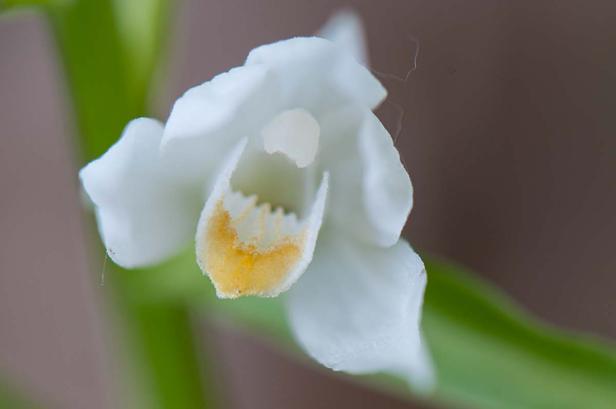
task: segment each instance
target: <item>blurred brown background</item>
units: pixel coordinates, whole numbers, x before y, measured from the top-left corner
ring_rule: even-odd
[[[469,266],[505,290],[530,311],[552,323],[614,339],[616,335],[615,217],[616,201],[616,4],[610,1],[356,1],[189,1],[182,2],[169,43],[168,74],[156,98],[160,118],[165,119],[171,104],[185,89],[240,63],[252,47],[286,37],[313,33],[333,11],[344,5],[356,8],[365,20],[373,68],[404,77],[420,44],[416,68],[405,83],[386,80],[393,102],[404,107],[403,129],[397,143],[415,186],[415,206],[406,232],[412,243],[422,251],[442,255]],[[0,374],[54,408],[113,408],[113,355],[102,301],[104,292],[88,265],[70,134],[74,129],[53,41],[42,18],[29,14],[0,17],[0,261]],[[414,407],[363,389],[320,370],[304,369],[236,331],[219,330],[214,341],[234,408],[321,407]],[[383,118],[393,118],[391,105],[383,106]]]

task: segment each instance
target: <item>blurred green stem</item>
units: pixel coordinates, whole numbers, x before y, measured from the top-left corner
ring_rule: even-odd
[[[129,120],[147,113],[148,92],[151,88],[156,66],[160,59],[162,38],[167,28],[169,7],[165,0],[132,0],[126,3],[119,0],[77,0],[48,6],[48,13],[61,55],[76,116],[82,158],[87,161],[99,156],[118,139],[123,128]],[[108,283],[129,349],[125,352],[129,362],[125,372],[141,378],[136,380],[122,379],[140,390],[131,402],[119,402],[124,407],[163,408],[212,408],[213,392],[203,390],[209,384],[203,381],[199,365],[205,361],[198,355],[194,347],[187,306],[179,296],[149,300],[131,293],[146,285],[151,278],[147,271],[125,271],[107,265]]]

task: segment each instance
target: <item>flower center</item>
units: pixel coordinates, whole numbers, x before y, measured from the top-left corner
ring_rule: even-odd
[[[275,296],[286,290],[299,278],[310,262],[323,217],[328,185],[328,173],[324,174],[317,192],[311,198],[311,204],[300,218],[292,210],[286,213],[281,206],[274,207],[269,200],[258,203],[257,191],[260,199],[263,191],[259,190],[246,196],[244,190],[230,184],[241,158],[248,160],[248,164],[261,164],[251,168],[251,175],[257,179],[267,179],[267,173],[259,175],[266,165],[258,157],[250,160],[251,152],[243,156],[246,146],[245,142],[239,144],[227,160],[216,181],[200,217],[196,239],[197,262],[202,269],[211,279],[220,298],[234,298],[247,295],[254,295],[270,297]],[[269,156],[270,160],[280,160],[297,169],[284,158],[267,155],[261,151],[261,155]],[[274,172],[273,177],[284,178],[286,173]]]
[[[272,212],[268,202],[256,207],[256,196],[247,198],[238,192],[229,192],[218,202],[207,227],[205,244],[201,251],[207,255],[207,262],[205,266],[216,286],[219,293],[231,297],[244,295],[267,294],[284,280],[286,274],[301,258],[306,233],[305,227],[298,222],[294,214],[285,215],[280,207]]]
[[[306,167],[313,162],[317,153],[319,144],[320,128],[318,122],[307,110],[300,108],[295,109],[285,110],[272,119],[261,131],[265,151],[270,154],[279,152],[285,155],[294,162],[300,168]]]

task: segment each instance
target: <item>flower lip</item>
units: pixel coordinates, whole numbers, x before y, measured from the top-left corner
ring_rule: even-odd
[[[209,217],[206,230],[202,232],[203,238],[203,245],[198,251],[204,261],[203,265],[215,284],[219,296],[227,298],[253,294],[266,295],[282,281],[286,273],[299,261],[305,242],[306,230],[298,223],[294,214],[284,214],[281,207],[272,212],[269,202],[256,207],[256,197],[245,198],[238,192],[230,192],[219,200],[213,213]],[[246,206],[234,215],[228,208],[239,202]]]
[[[257,195],[246,196],[240,191],[232,190],[231,179],[244,154],[250,155],[250,149],[247,145],[247,141],[243,140],[236,147],[227,160],[202,211],[196,234],[196,249],[197,261],[203,272],[210,277],[220,298],[234,298],[246,295],[255,295],[273,297],[288,289],[299,277],[310,263],[323,217],[328,185],[328,175],[324,174],[323,179],[307,215],[300,220],[294,213],[284,213],[283,209],[264,201],[257,206]]]

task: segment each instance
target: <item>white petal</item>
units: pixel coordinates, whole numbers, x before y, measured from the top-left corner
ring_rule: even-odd
[[[189,138],[202,137],[213,139],[216,133],[223,131],[225,140],[234,139],[229,142],[232,147],[241,137],[245,137],[242,130],[248,130],[258,122],[263,106],[271,105],[275,97],[275,90],[271,89],[272,83],[268,82],[268,69],[262,65],[254,65],[249,67],[244,66],[234,68],[227,72],[218,75],[211,80],[188,90],[185,94],[176,101],[165,127],[163,142],[163,146],[176,138]],[[266,97],[268,104],[262,103]],[[243,126],[237,127],[238,123]]]
[[[391,248],[379,248],[344,239],[331,230],[325,230],[321,233],[313,261],[307,271],[290,291],[288,298],[288,313],[293,332],[307,353],[320,363],[330,368],[356,374],[363,374],[383,371],[404,376],[417,388],[424,391],[432,387],[433,381],[431,364],[423,346],[420,334],[420,318],[426,279],[423,263],[406,242],[401,241]]]
[[[210,81],[189,90],[175,103],[165,127],[161,148],[163,155],[171,162],[178,164],[176,171],[181,178],[181,183],[186,186],[200,189],[205,199],[215,176],[215,172],[222,158],[240,140],[245,137],[256,136],[264,124],[279,110],[278,91],[266,67],[261,64],[248,67],[239,67],[217,76]]]
[[[370,109],[375,108],[386,96],[386,90],[367,68],[358,63],[349,53],[343,52],[331,41],[317,37],[299,37],[259,47],[251,51],[246,60],[246,65],[262,64],[268,66],[280,84],[282,100],[289,108],[300,107],[307,109],[314,113],[319,113],[318,109],[327,109],[331,104],[340,103],[339,98],[345,98]]]
[[[374,114],[370,113],[366,116],[359,135],[359,149],[363,170],[363,201],[367,216],[378,235],[377,243],[384,245],[391,245],[397,241],[404,226],[412,207],[412,199],[413,193],[410,178],[400,160],[399,154],[393,143],[391,136]]]
[[[342,49],[350,54],[359,62],[368,67],[368,58],[364,32],[362,21],[356,13],[350,10],[345,10],[336,13],[329,19],[319,32],[319,36],[327,39],[333,42]]]
[[[81,170],[80,177],[85,190],[95,205],[99,228],[109,255],[116,263],[126,268],[139,267],[157,263],[176,253],[190,241],[198,217],[199,203],[177,188],[174,179],[173,168],[164,165],[159,155],[159,146],[163,131],[162,125],[156,120],[141,118],[130,122],[125,129],[119,141],[110,148],[103,156],[87,165]]]
[[[332,176],[332,186],[329,211],[333,222],[341,229],[352,232],[353,236],[380,246],[391,246],[397,242],[412,206],[412,187],[410,179],[400,160],[399,154],[393,144],[391,136],[372,112],[349,107],[332,113],[321,121],[324,145],[321,151],[321,167],[330,171]]]
[[[271,203],[262,203],[257,206],[257,196],[247,197],[239,191],[233,191],[231,184],[231,179],[246,148],[247,141],[243,139],[234,149],[225,162],[201,214],[196,235],[196,245],[197,261],[203,272],[210,277],[220,298],[233,298],[245,295],[253,295],[273,297],[287,290],[303,273],[311,260],[323,217],[328,187],[328,175],[325,174],[308,215],[300,221],[294,213],[284,214],[282,208],[273,209]]]

